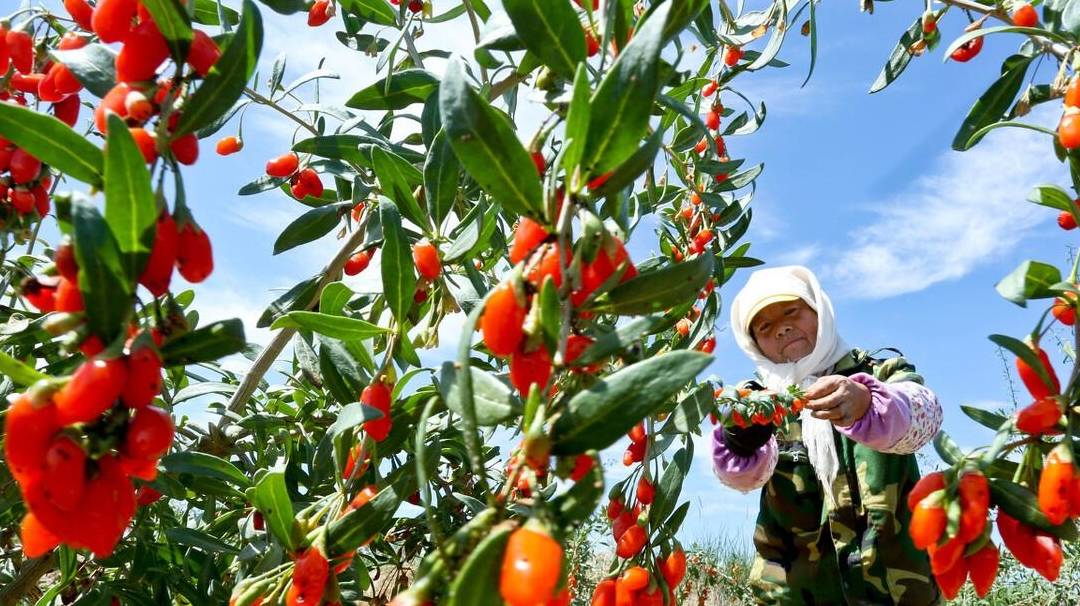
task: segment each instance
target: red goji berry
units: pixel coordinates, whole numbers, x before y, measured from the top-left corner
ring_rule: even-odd
[[[154,348],[148,345],[139,347],[131,352],[127,359],[128,373],[128,378],[120,396],[125,405],[131,408],[142,408],[150,404],[160,392],[162,385],[162,360]]]
[[[1020,27],[1035,27],[1038,23],[1038,16],[1036,11],[1030,3],[1023,3],[1016,7],[1011,16],[1013,24]]]
[[[532,352],[525,352],[520,349],[513,352],[511,356],[509,375],[511,383],[519,392],[522,397],[527,397],[532,385],[536,384],[542,393],[550,378],[552,370],[550,355],[542,344]]]
[[[986,477],[980,471],[968,471],[961,476],[958,483],[958,493],[961,510],[961,514],[957,536],[964,543],[970,543],[982,535],[987,522],[989,502],[989,489]]]
[[[929,546],[936,543],[944,531],[947,523],[946,513],[942,503],[943,492],[935,492],[920,501],[913,510],[909,528],[909,533],[915,547],[919,549],[925,549]]]
[[[193,32],[193,37],[189,52],[186,61],[195,71],[201,77],[206,77],[211,69],[216,63],[221,55],[220,49],[215,41],[205,32],[196,28]]]
[[[177,162],[184,165],[193,165],[197,161],[199,153],[198,137],[192,132],[170,140],[170,149]]]
[[[509,606],[533,606],[544,603],[552,598],[560,576],[563,554],[562,546],[547,533],[526,527],[515,530],[510,536],[504,552],[499,583],[500,595]]]
[[[177,240],[176,267],[185,280],[191,283],[198,283],[203,281],[212,273],[214,265],[211,241],[206,231],[193,221],[189,221],[178,231]]]
[[[988,594],[996,578],[1000,561],[1000,554],[998,549],[992,542],[987,542],[985,546],[969,556],[965,558],[965,565],[969,572],[971,581],[977,596],[981,598]]]
[[[85,362],[77,369],[70,379],[54,396],[58,420],[65,425],[93,421],[111,406],[119,396],[127,380],[127,367],[121,359],[93,360]]]
[[[45,454],[43,470],[41,481],[44,495],[57,508],[67,511],[73,511],[78,504],[84,491],[86,479],[85,473],[86,455],[82,448],[66,435],[59,435],[53,440]]]
[[[360,402],[377,409],[383,413],[383,417],[364,422],[364,430],[377,442],[384,440],[390,432],[392,425],[391,409],[392,403],[391,398],[392,394],[389,386],[381,382],[376,382],[364,388],[360,397]]]
[[[1073,506],[1070,500],[1072,493],[1076,476],[1071,453],[1065,443],[1060,443],[1047,455],[1040,478],[1038,486],[1038,498],[1039,508],[1052,524],[1061,524],[1068,518]]]
[[[133,459],[152,460],[158,459],[167,452],[173,441],[174,429],[171,414],[159,408],[151,406],[145,406],[137,411],[128,426],[122,450],[125,455]]]
[[[116,77],[118,81],[129,83],[153,79],[158,69],[170,56],[168,45],[164,37],[153,20],[147,20],[139,24],[123,39],[123,44],[116,58]]]
[[[299,159],[297,155],[291,151],[267,162],[266,167],[266,172],[269,176],[278,178],[287,177],[297,171],[299,163]]]
[[[635,523],[628,528],[617,541],[616,555],[621,558],[626,559],[632,558],[641,552],[647,542],[647,535],[644,529]]]
[[[178,236],[176,225],[174,219],[167,211],[163,211],[157,220],[155,237],[151,252],[142,273],[139,278],[139,283],[146,287],[155,297],[162,296],[168,290],[177,256]]]
[[[412,255],[414,263],[420,276],[430,279],[434,279],[438,277],[441,272],[441,263],[438,251],[434,245],[424,237],[412,246]]]

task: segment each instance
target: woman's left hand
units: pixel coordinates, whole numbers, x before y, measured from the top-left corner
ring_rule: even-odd
[[[842,427],[849,426],[863,417],[871,405],[871,392],[866,386],[845,376],[839,375],[830,375],[818,379],[806,391],[806,408],[811,410],[811,415],[817,418],[830,420],[833,424]]]

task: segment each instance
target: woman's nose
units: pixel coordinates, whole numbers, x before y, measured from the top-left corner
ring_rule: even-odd
[[[784,337],[793,328],[789,325],[781,325],[777,330],[776,337]]]

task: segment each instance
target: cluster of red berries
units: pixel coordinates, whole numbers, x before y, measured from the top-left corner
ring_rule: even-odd
[[[626,604],[632,604],[638,606],[659,606],[676,604],[674,591],[686,576],[687,562],[685,554],[681,547],[677,544],[667,555],[658,556],[652,573],[646,568],[637,564],[628,566],[620,574],[604,578],[595,587],[591,602],[592,606],[620,606]],[[657,579],[662,577],[667,588],[665,602],[665,593]]]
[[[26,94],[33,95],[41,102],[52,103],[52,112],[57,118],[72,126],[77,120],[80,108],[79,92],[83,86],[65,65],[51,61],[45,54],[36,55],[31,34],[22,29],[8,29],[0,24],[0,74],[5,74],[13,67],[11,75],[0,87],[0,101],[27,106]],[[48,169],[37,158],[6,140],[0,138],[0,205],[7,216],[3,217],[5,224],[14,219],[32,215],[36,211],[38,217],[43,217],[49,212],[52,177]],[[70,50],[87,45],[88,39],[68,31],[57,44],[58,50]]]
[[[95,111],[95,126],[103,135],[107,130],[107,115],[112,112],[124,120],[147,163],[154,163],[161,153],[166,153],[181,164],[190,165],[196,162],[199,153],[198,138],[193,132],[176,137],[172,136],[181,114],[172,110],[174,98],[186,91],[169,80],[156,81],[160,67],[170,58],[170,48],[152,17],[139,0],[102,0],[93,8],[89,23],[84,23],[75,15],[82,9],[72,10],[81,0],[72,0],[69,10],[80,24],[95,33],[103,43],[121,43],[115,62],[117,84],[105,96]],[[206,76],[222,54],[218,45],[206,32],[196,29],[185,61],[192,69],[191,78]],[[148,129],[148,122],[160,114],[165,121]]]
[[[100,558],[110,554],[133,516],[138,499],[131,478],[150,481],[156,477],[158,460],[172,445],[174,429],[169,413],[151,404],[161,389],[162,360],[157,348],[161,338],[156,331],[133,331],[120,357],[95,356],[82,363],[70,378],[62,382],[48,379],[13,397],[5,419],[5,455],[7,464],[18,483],[29,510],[20,526],[24,552],[29,558],[43,555],[61,543],[77,548],[87,548]],[[156,500],[151,493],[138,498],[144,503]]]
[[[728,412],[725,416],[725,423],[740,428],[746,428],[752,425],[765,425],[772,424],[780,428],[789,420],[798,418],[806,403],[801,396],[801,392],[793,387],[786,393],[777,393],[770,390],[755,391],[743,388],[724,387],[714,390],[714,397],[718,406],[726,408]]]
[[[496,357],[510,357],[510,381],[522,396],[527,396],[532,385],[537,385],[543,391],[547,386],[553,371],[551,354],[539,338],[538,329],[528,329],[525,323],[536,295],[549,275],[556,287],[562,286],[562,269],[568,259],[550,233],[541,223],[523,216],[516,227],[509,253],[510,263],[523,269],[520,273],[514,273],[495,288],[489,297],[479,324],[485,346]],[[570,293],[573,307],[580,307],[617,271],[621,271],[619,282],[625,282],[638,274],[622,241],[617,237],[608,235],[592,260],[583,259],[580,268],[581,286]],[[568,339],[566,361],[569,367],[592,344],[593,338],[573,333]],[[597,367],[583,367],[578,370],[593,372]],[[579,312],[580,317],[588,317],[588,312]]]
[[[315,170],[309,167],[299,169],[299,158],[295,152],[289,152],[266,162],[266,175],[277,178],[289,178],[291,193],[298,200],[302,200],[308,196],[319,197],[323,194],[324,187],[318,174]]]
[[[986,596],[996,577],[1000,556],[998,548],[990,540],[988,518],[990,496],[987,478],[977,470],[970,469],[963,472],[955,482],[951,482],[944,472],[933,472],[921,478],[907,495],[907,502],[911,515],[909,531],[914,547],[928,551],[932,571],[939,587],[948,599],[953,599],[969,576],[979,597]],[[959,505],[960,517],[954,533],[948,533],[948,509],[953,502]],[[1011,518],[1002,511],[998,511],[998,523],[1004,537]],[[1005,544],[1012,549],[1009,541]]]

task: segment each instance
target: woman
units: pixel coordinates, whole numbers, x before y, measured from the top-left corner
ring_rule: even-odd
[[[862,350],[849,347],[837,333],[831,302],[810,270],[796,265],[755,271],[731,304],[731,325],[740,348],[755,362],[760,383],[752,387],[780,391],[795,383],[805,390],[807,402],[798,422],[776,437],[772,425],[742,429],[718,427],[713,434],[713,469],[722,483],[745,492],[763,486],[754,540],[757,553],[751,574],[755,596],[761,604],[887,604],[924,606],[941,602],[926,554],[913,547],[907,531],[910,516],[905,497],[920,476],[914,452],[927,443],[941,426],[941,410],[935,395],[902,357],[879,359]]]

